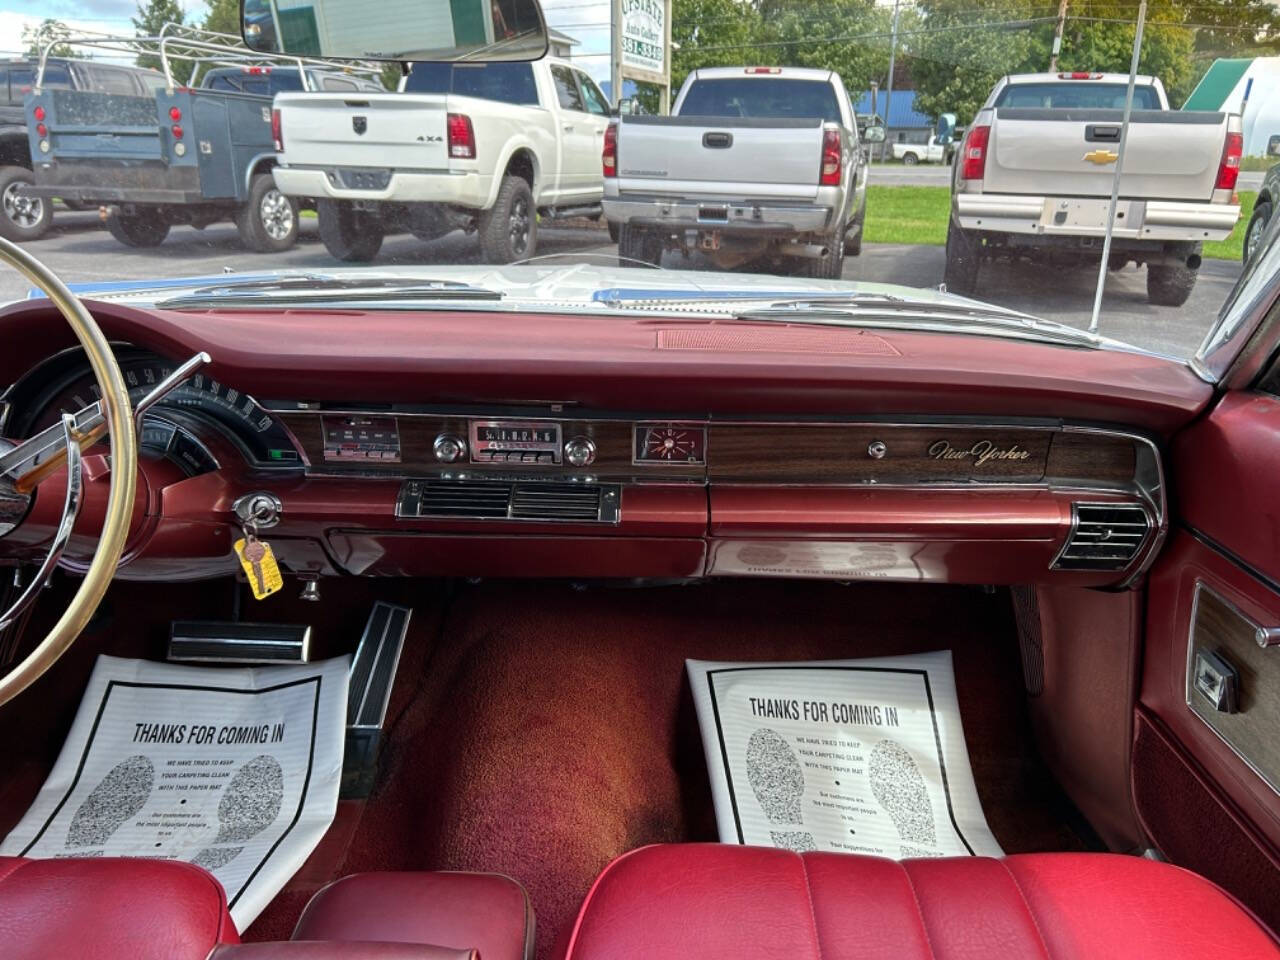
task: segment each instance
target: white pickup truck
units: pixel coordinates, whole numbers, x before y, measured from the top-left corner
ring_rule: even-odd
[[[681,250],[687,257],[696,248],[722,270],[760,261],[789,263],[811,276],[840,278],[845,255],[860,252],[865,211],[867,169],[852,107],[840,77],[830,70],[770,67],[726,67],[694,70],[682,85],[671,117],[624,116],[608,131],[603,158],[605,181],[604,214],[618,230],[621,260],[659,261],[665,249]],[[867,127],[867,139],[884,140],[884,127]]]
[[[909,166],[921,163],[949,163],[956,146],[950,138],[944,138],[938,135],[931,135],[927,143],[912,143],[896,142],[891,145],[892,156]]]
[[[345,261],[368,261],[377,254],[386,233],[405,230],[430,240],[458,228],[477,231],[486,261],[504,264],[536,254],[538,217],[599,216],[602,187],[600,156],[611,107],[594,82],[582,70],[551,58],[534,62],[416,63],[397,93],[282,93],[273,102],[278,163],[273,172],[277,186],[284,195],[316,199],[320,235],[331,255]]]
[[[1119,146],[1128,75],[1094,73],[1010,75],[999,81],[971,124],[954,166],[951,216],[947,239],[945,281],[950,292],[976,294],[981,263],[998,258],[1048,259],[1069,264],[1096,260],[1102,248]],[[1156,77],[1137,77],[1109,264],[1115,270],[1131,262],[1146,264],[1148,300],[1157,305],[1182,306],[1196,283],[1203,241],[1226,239],[1238,219],[1240,208],[1235,194],[1242,144],[1240,116],[1226,113],[1170,110],[1164,88]]]

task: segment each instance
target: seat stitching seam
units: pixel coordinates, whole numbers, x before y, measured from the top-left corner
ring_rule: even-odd
[[[1043,950],[1044,955],[1048,960],[1052,960],[1052,956],[1040,925],[1015,874],[1004,859],[996,860],[1009,876],[1035,929]]]
[[[816,917],[816,910],[813,898],[810,877],[807,870],[807,865],[803,855],[797,853],[804,879],[810,915],[814,933],[814,942],[818,960],[822,960],[821,938]]]
[[[930,958],[935,958],[936,954],[933,949],[924,914],[923,908],[913,880],[905,865],[900,862],[895,861],[901,870],[906,880],[914,902],[921,925],[921,929],[924,936],[926,946]]]

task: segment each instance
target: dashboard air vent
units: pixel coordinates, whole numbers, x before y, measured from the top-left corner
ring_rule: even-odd
[[[511,517],[515,519],[527,519],[596,522],[602,519],[602,507],[606,494],[606,488],[600,486],[575,483],[517,483],[514,488],[511,506]]]
[[[418,486],[417,508],[415,515],[425,517],[451,517],[489,519],[504,519],[508,517],[511,485],[503,482],[477,481],[424,480],[412,482]]]
[[[1072,533],[1053,565],[1058,570],[1117,571],[1124,570],[1134,561],[1150,533],[1150,520],[1147,512],[1140,504],[1078,503],[1073,505]]]
[[[544,481],[511,482],[492,480],[414,479],[402,483],[395,514],[400,517],[516,520],[546,522],[618,523],[622,489],[617,485]]]

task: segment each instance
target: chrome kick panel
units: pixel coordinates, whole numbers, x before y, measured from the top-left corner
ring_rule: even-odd
[[[620,515],[621,485],[540,480],[510,482],[492,479],[441,479],[424,478],[403,481],[395,507],[396,517],[404,519],[444,519],[617,524]]]

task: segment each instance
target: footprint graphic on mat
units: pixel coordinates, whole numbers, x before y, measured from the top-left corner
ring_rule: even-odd
[[[151,760],[141,755],[135,755],[120,762],[101,780],[75,812],[65,842],[67,848],[104,846],[116,832],[143,808],[151,794],[155,778],[155,771]]]
[[[760,728],[752,733],[747,746],[747,778],[759,804],[773,826],[802,826],[801,800],[805,789],[804,775],[798,758],[784,738],[771,728]],[[816,850],[816,842],[810,832],[801,830],[771,830],[770,835],[775,846],[799,852]]]
[[[902,842],[902,856],[921,856],[930,854],[916,845],[936,845],[936,830],[932,808],[924,778],[914,758],[904,746],[894,740],[882,740],[870,751],[869,776],[872,791],[878,803],[890,817]]]
[[[201,850],[191,862],[213,871],[232,861],[243,849],[243,845],[271,825],[279,815],[283,800],[283,772],[278,761],[270,755],[259,755],[246,762],[231,779],[224,791],[218,806],[219,831],[212,846]]]

